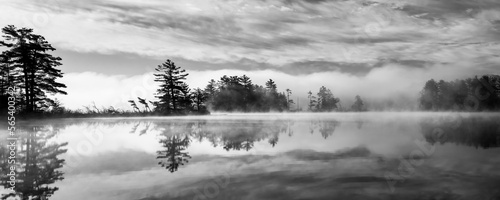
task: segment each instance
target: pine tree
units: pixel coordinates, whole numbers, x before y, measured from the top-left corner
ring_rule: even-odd
[[[66,86],[55,79],[63,77],[63,73],[56,67],[61,65],[61,58],[53,56],[48,52],[56,50],[40,35],[34,34],[32,29],[24,28],[19,29],[12,25],[3,28],[2,30],[5,41],[0,41],[0,45],[6,46],[9,49],[3,53],[2,65],[4,66],[2,71],[8,71],[10,77],[15,85],[23,90],[19,93],[23,98],[24,109],[28,112],[34,112],[42,109],[54,102],[47,97],[46,93],[55,94],[68,94],[59,88],[66,88]]]
[[[207,94],[202,90],[200,88],[196,88],[192,93],[191,96],[196,107],[196,111],[198,112],[202,112],[205,110],[204,106],[204,102],[205,102],[207,98]]]
[[[437,82],[435,80],[431,79],[432,80],[427,81],[422,91],[421,92],[420,103],[420,107],[425,110],[431,110],[436,109],[438,108],[439,100],[439,90]]]
[[[159,104],[159,110],[165,114],[169,114],[178,112],[179,103],[181,100],[181,95],[185,92],[183,87],[184,81],[189,74],[185,72],[185,70],[175,65],[175,63],[170,60],[168,60],[160,65],[158,65],[155,69],[158,73],[154,74],[155,77],[155,81],[160,83],[160,87],[157,91],[157,95],[156,97],[160,99]]]
[[[352,110],[356,112],[364,111],[367,109],[365,109],[363,101],[359,95],[356,95],[354,104],[351,107]]]
[[[308,93],[308,96],[309,102],[308,107],[309,111],[313,111],[313,108],[316,104],[317,103],[316,98],[310,90]]]
[[[337,102],[338,104],[340,100],[337,98],[335,98],[330,90],[323,86],[321,86],[321,87],[318,93],[317,92],[318,98],[318,100],[316,106],[317,111],[331,111],[337,108]]]

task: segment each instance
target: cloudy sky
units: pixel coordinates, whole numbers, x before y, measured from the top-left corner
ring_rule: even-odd
[[[186,0],[180,1],[148,0],[86,0],[80,1],[58,0],[0,0],[0,26],[11,24],[21,27],[30,27],[47,39],[58,50],[53,53],[64,59],[62,69],[66,76],[59,81],[66,83],[68,96],[58,96],[68,108],[81,108],[93,101],[99,106],[112,106],[126,108],[126,101],[139,96],[151,99],[156,88],[152,76],[155,66],[169,58],[190,72],[188,83],[193,87],[204,87],[210,79],[217,79],[223,75],[248,75],[258,84],[263,84],[268,78],[275,80],[280,90],[291,89],[295,98],[300,98],[303,103],[310,89],[315,93],[321,85],[326,86],[347,105],[357,93],[372,103],[392,100],[396,102],[415,99],[426,80],[431,78],[451,80],[489,73],[498,73],[500,60],[500,2],[496,0],[358,0],[257,0],[253,1],[235,0]]]

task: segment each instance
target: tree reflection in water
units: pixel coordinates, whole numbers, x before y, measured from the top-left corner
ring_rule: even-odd
[[[51,126],[41,127],[36,126],[28,127],[22,127],[18,126],[16,131],[18,135],[16,160],[16,173],[15,177],[16,181],[14,192],[3,196],[2,199],[7,199],[11,198],[24,200],[31,199],[47,199],[55,193],[58,189],[57,187],[51,187],[50,185],[58,181],[63,179],[63,173],[59,169],[64,165],[64,160],[57,157],[68,150],[62,149],[67,143],[58,144],[49,142],[58,132],[56,128]],[[10,166],[7,159],[9,152],[7,148],[2,148],[0,153],[3,156],[0,161],[1,172],[6,172],[10,171]],[[6,188],[10,187],[9,181],[10,176],[5,175],[8,173],[1,173],[1,184]],[[2,147],[6,146],[4,143]]]
[[[211,143],[213,147],[221,147],[227,151],[241,151],[239,150],[249,151],[254,148],[256,142],[266,141],[274,148],[278,143],[280,135],[284,135],[293,136],[293,128],[294,122],[290,120],[284,120],[237,121],[218,121],[196,120],[194,121],[160,122],[147,123],[145,129],[140,129],[138,124],[133,124],[131,133],[139,132],[141,136],[146,133],[152,125],[153,129],[161,131],[159,142],[164,146],[162,150],[157,151],[157,159],[160,159],[159,164],[167,169],[172,173],[178,170],[179,166],[184,165],[190,161],[191,157],[187,151],[191,141],[203,142],[205,140]],[[317,121],[311,122],[312,131],[318,130],[325,139],[333,134],[341,122],[334,120],[326,120],[324,121]]]
[[[485,149],[489,148],[500,147],[500,118],[496,117],[487,118],[485,117],[458,117],[445,117],[437,119],[427,119],[422,121],[420,125],[422,133],[427,142],[431,144],[440,143],[438,144],[453,143],[463,145],[472,146],[476,148],[480,147]]]
[[[157,159],[161,159],[158,164],[164,167],[172,173],[176,171],[180,165],[184,165],[184,163],[188,163],[191,157],[186,150],[189,145],[191,141],[188,136],[193,125],[190,123],[186,125],[176,123],[172,123],[169,127],[165,127],[161,135],[163,138],[159,140],[165,150],[157,151]]]
[[[311,123],[309,127],[310,132],[312,135],[317,128],[318,130],[324,139],[326,139],[330,136],[332,136],[335,131],[336,128],[341,124],[339,121],[335,120],[323,120],[319,121],[311,121]]]

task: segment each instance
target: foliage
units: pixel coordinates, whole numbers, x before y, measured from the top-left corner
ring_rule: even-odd
[[[175,63],[170,60],[168,60],[160,65],[159,65],[154,69],[158,72],[154,74],[155,78],[155,81],[160,83],[160,87],[157,91],[157,96],[160,100],[157,108],[156,106],[156,111],[165,114],[170,114],[177,113],[181,111],[181,107],[186,106],[185,103],[186,95],[189,91],[187,85],[184,81],[188,75],[185,70],[175,65]]]
[[[0,46],[4,46],[8,49],[2,52],[0,58],[0,72],[3,76],[0,80],[0,95],[5,97],[8,87],[13,87],[18,88],[15,92],[19,100],[18,104],[22,105],[21,110],[28,113],[38,112],[48,108],[53,102],[46,94],[67,94],[60,88],[67,88],[64,84],[57,82],[56,79],[61,78],[63,74],[57,67],[61,65],[61,58],[53,56],[48,52],[55,51],[54,47],[46,41],[44,37],[33,33],[33,29],[25,28],[17,28],[11,24],[2,29],[4,41],[0,41]]]
[[[331,91],[324,86],[321,86],[318,93],[316,98],[310,90],[308,93],[309,104],[308,107],[309,111],[322,112],[330,112],[338,108],[337,104],[340,102],[340,99],[334,97]]]
[[[454,110],[475,111],[500,110],[500,76],[494,75],[485,75],[481,77],[470,78],[463,80],[457,80],[449,82],[441,80],[438,82],[432,79],[427,81],[423,89],[420,94],[420,107],[422,110],[437,111]]]
[[[58,134],[56,129],[50,129],[43,127],[34,126],[19,130],[26,131],[26,134],[21,134],[19,138],[19,149],[15,160],[16,164],[15,175],[16,184],[13,192],[3,196],[2,199],[47,199],[59,189],[52,185],[57,181],[63,180],[63,172],[59,170],[61,169],[65,160],[58,157],[66,152],[65,147],[67,143],[58,144],[53,142],[49,142],[51,138]],[[0,168],[2,172],[10,171],[6,156],[0,160]],[[11,178],[3,172],[0,176],[2,185],[6,188],[10,186],[8,182]],[[7,149],[3,147],[7,144],[2,144],[0,151],[0,157],[7,155]]]
[[[355,101],[351,107],[351,110],[355,112],[358,112],[367,111],[367,110],[366,106],[365,106],[363,101],[359,95],[356,95],[355,100]]]
[[[207,99],[207,106],[216,111],[230,111],[253,112],[282,111],[288,110],[289,102],[285,93],[279,93],[276,84],[271,78],[265,83],[265,87],[252,83],[251,79],[245,75],[239,77],[237,76],[230,76],[224,75],[217,83],[212,79],[207,85],[204,92]]]

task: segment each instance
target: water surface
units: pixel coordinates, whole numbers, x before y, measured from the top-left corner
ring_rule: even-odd
[[[18,166],[17,196],[45,197],[56,200],[83,199],[123,200],[128,199],[365,199],[500,199],[500,150],[500,114],[434,113],[335,113],[330,114],[234,114],[192,117],[79,119],[40,120],[17,123],[19,152],[16,159]],[[2,174],[5,176],[7,155],[6,132],[2,136]]]

